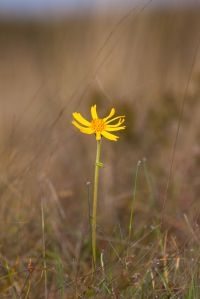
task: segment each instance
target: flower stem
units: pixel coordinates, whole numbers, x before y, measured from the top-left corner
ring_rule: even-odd
[[[93,203],[92,222],[92,247],[93,265],[93,269],[95,269],[96,265],[96,232],[97,214],[97,206],[98,188],[99,169],[100,166],[101,168],[102,164],[100,162],[100,157],[101,141],[99,140],[97,140],[97,147],[96,156],[95,167],[94,182],[94,186]]]

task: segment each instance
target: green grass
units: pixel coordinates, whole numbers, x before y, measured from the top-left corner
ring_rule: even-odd
[[[188,217],[182,217],[185,238],[182,237],[182,226],[174,234],[173,227],[166,227],[167,223],[161,223],[161,217],[154,217],[159,211],[151,212],[155,207],[153,203],[152,186],[147,161],[142,161],[136,170],[136,179],[134,179],[133,198],[134,202],[130,204],[129,215],[126,222],[116,223],[109,233],[104,233],[100,223],[97,230],[97,266],[94,274],[92,268],[92,259],[90,226],[86,218],[82,225],[77,228],[70,227],[70,221],[61,217],[59,203],[43,194],[42,210],[38,206],[38,201],[31,205],[36,209],[29,212],[32,216],[31,221],[23,222],[19,221],[4,223],[4,240],[2,237],[0,263],[0,290],[1,298],[122,298],[199,298],[200,294],[199,285],[199,234]],[[137,204],[141,177],[143,182],[142,186],[147,188],[147,200],[143,211],[137,208]],[[15,216],[22,219],[28,211],[28,208],[23,214],[21,210]],[[145,218],[144,225],[139,225],[136,220],[141,217]],[[10,206],[10,212],[17,209],[16,202],[14,206]],[[130,227],[130,218],[132,223]]]

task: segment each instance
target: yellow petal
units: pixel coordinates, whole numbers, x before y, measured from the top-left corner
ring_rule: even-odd
[[[119,123],[121,118],[121,122],[125,117],[126,116],[118,116],[114,118],[113,118],[108,121],[106,121],[106,124],[108,124],[118,119],[119,119]]]
[[[106,138],[113,141],[117,141],[117,140],[119,137],[115,135],[109,133],[105,131],[104,130],[101,134]]]
[[[120,119],[116,124],[111,125],[106,123],[107,126],[109,127],[113,127],[114,128],[119,126],[124,123],[125,120],[124,119]]]
[[[110,114],[102,120],[106,121],[110,118],[115,114],[115,110],[116,109],[112,108]]]
[[[87,134],[92,134],[95,132],[89,128],[83,128],[85,129],[80,129],[81,132]]]
[[[80,113],[74,112],[73,115],[74,119],[83,125],[88,126],[86,127],[90,126],[90,122],[85,119]]]
[[[117,131],[122,130],[126,128],[125,126],[117,127],[113,127],[107,126],[106,129],[106,131],[110,131],[109,132],[113,131]]]
[[[95,133],[93,132],[95,131],[90,128],[88,128],[84,127],[75,121],[73,119],[72,124],[76,127],[82,132],[86,134],[90,134]]]
[[[86,128],[82,126],[74,120],[73,119],[72,124],[79,129],[81,129]]]
[[[95,105],[91,107],[91,115],[93,120],[96,119],[98,119],[98,117],[96,109],[96,105]]]

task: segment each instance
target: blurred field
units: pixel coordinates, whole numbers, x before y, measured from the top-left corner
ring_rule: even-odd
[[[83,237],[88,235],[88,188],[85,183],[93,181],[93,166],[95,155],[95,138],[82,135],[71,126],[72,112],[77,111],[88,117],[91,104],[97,104],[103,116],[114,106],[120,114],[126,114],[127,132],[121,132],[119,142],[115,143],[103,140],[102,161],[105,166],[101,172],[101,185],[99,197],[99,240],[104,244],[106,235],[113,231],[116,226],[120,227],[122,235],[127,232],[135,171],[138,160],[143,161],[139,170],[134,215],[134,226],[138,229],[154,225],[164,215],[164,228],[182,243],[195,242],[198,232],[200,206],[198,202],[200,193],[199,172],[200,161],[199,124],[200,107],[199,103],[200,89],[200,52],[199,48],[200,11],[151,11],[135,9],[124,18],[120,15],[95,16],[90,15],[85,18],[70,19],[36,23],[0,22],[0,84],[1,98],[0,121],[0,161],[1,227],[0,231],[1,241],[0,253],[2,269],[8,259],[11,269],[18,267],[25,272],[30,257],[37,261],[41,256],[42,241],[41,214],[41,199],[44,203],[48,259],[57,261],[57,268],[50,268],[49,272],[53,275],[61,270],[60,254],[72,273],[78,274],[78,267],[87,272],[88,244]],[[22,293],[28,294],[26,282],[24,276],[16,282],[15,277],[10,283],[22,296],[17,298],[27,298]],[[174,157],[172,153],[179,123],[180,129]],[[88,298],[72,295],[68,294],[66,298]],[[40,298],[36,291],[30,298]],[[163,215],[162,211],[164,199],[167,199]],[[173,161],[172,171],[170,176],[170,166]],[[48,298],[64,298],[53,296]]]

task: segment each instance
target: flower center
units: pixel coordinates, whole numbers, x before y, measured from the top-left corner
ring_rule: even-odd
[[[103,132],[101,131],[105,130],[106,125],[103,119],[95,119],[91,121],[91,128],[96,132]]]

